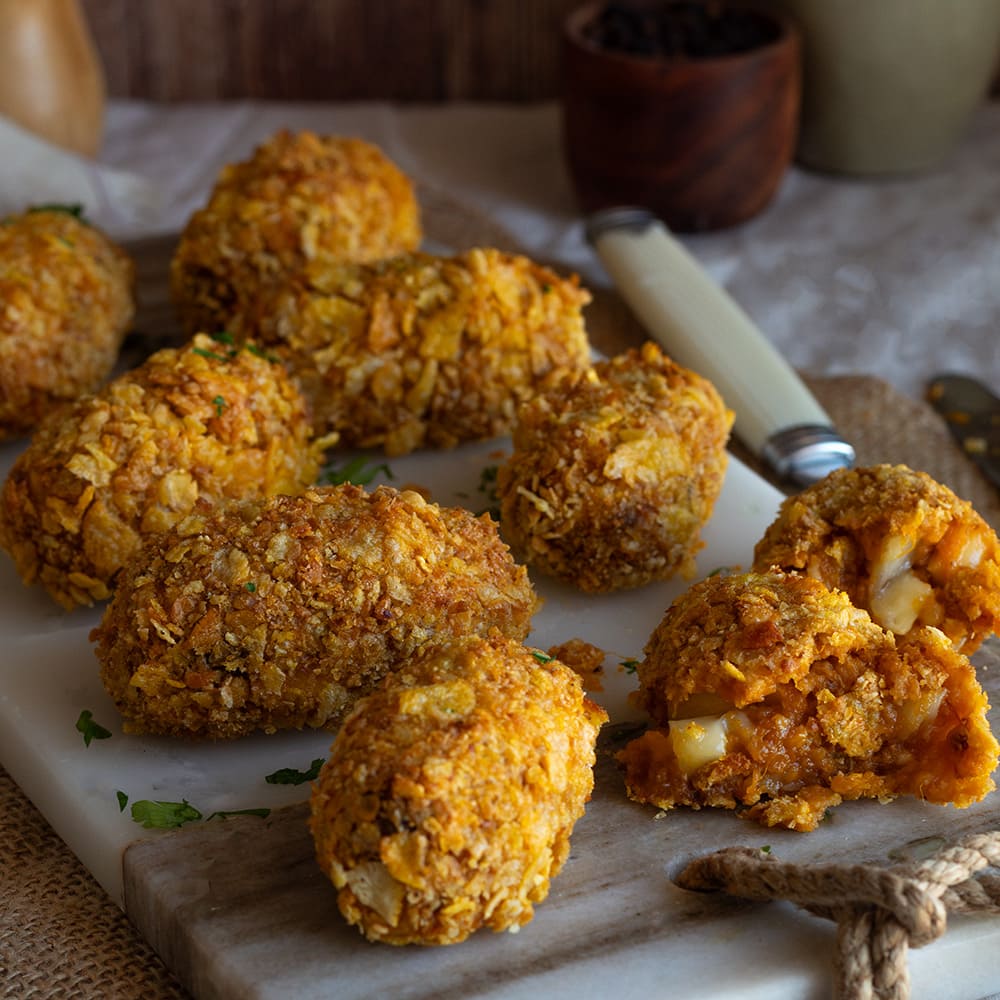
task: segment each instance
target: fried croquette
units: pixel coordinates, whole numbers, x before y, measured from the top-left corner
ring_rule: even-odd
[[[201,507],[167,533],[150,539],[134,560],[93,635],[105,687],[118,706],[128,732],[219,739],[237,737],[258,730],[336,726],[354,701],[416,652],[464,634],[485,634],[491,627],[518,639],[526,635],[538,603],[524,568],[514,562],[490,518],[427,503],[418,493],[381,487],[370,494],[353,485],[342,485],[286,496]]]
[[[989,793],[1000,749],[987,724],[988,701],[967,658],[935,627],[922,627],[898,639],[849,602],[847,595],[809,577],[777,571],[708,578],[677,599],[652,634],[638,669],[642,698],[655,726],[620,752],[630,797],[662,807],[728,807],[763,825],[812,831],[830,808],[844,800],[873,797],[884,801],[906,793],[934,803],[967,806]]]
[[[542,662],[513,639],[463,638],[410,660],[354,709],[339,733],[312,793],[310,822],[319,863],[338,890],[338,904],[345,918],[373,942],[434,945],[457,943],[482,927],[514,931],[529,921],[568,856],[570,834],[592,792],[596,736],[607,715],[583,695],[578,677],[557,660]]]
[[[110,374],[134,314],[134,266],[124,251],[70,210],[40,208],[4,219],[0,225],[0,441],[27,434],[54,408],[98,387]]]
[[[727,463],[726,445],[733,417],[710,382],[666,357],[654,343],[648,343],[593,367],[526,402],[519,410],[513,433],[513,453],[497,473],[503,534],[532,566],[588,592],[607,592],[694,573],[694,557],[702,545],[700,534],[720,492]]]
[[[13,466],[0,494],[0,546],[10,553],[25,584],[39,583],[66,609],[107,599],[122,568],[134,558],[144,538],[167,529],[190,512],[198,501],[299,492],[315,480],[323,454],[312,438],[306,403],[282,367],[253,349],[237,349],[200,335],[183,348],[158,351],[136,369],[119,376],[94,395],[85,396],[45,420]]]
[[[917,627],[930,624],[942,630],[962,653],[971,654],[1000,624],[1000,542],[992,529],[970,504],[927,475],[900,465],[881,465],[838,471],[783,502],[777,517],[755,548],[754,568],[762,571],[773,565],[807,574],[847,593],[855,605],[865,608],[877,623],[899,635]]]
[[[418,206],[411,182],[379,148],[360,139],[281,131],[257,148],[249,160],[224,167],[205,205],[188,220],[171,264],[171,292],[183,327],[189,332],[226,330],[233,316],[255,299],[262,288],[293,276],[310,278],[343,261],[373,261],[417,248],[422,237]]]
[[[232,329],[270,347],[285,358],[313,407],[318,433],[338,432],[343,444],[359,448],[381,447],[393,457],[424,447],[447,448],[466,441],[492,438],[510,430],[518,403],[551,385],[564,370],[585,368],[591,359],[581,309],[590,299],[575,278],[565,279],[524,257],[490,249],[474,249],[450,258],[411,253],[375,264],[344,266],[310,285],[289,286],[275,291],[254,315],[248,311]]]

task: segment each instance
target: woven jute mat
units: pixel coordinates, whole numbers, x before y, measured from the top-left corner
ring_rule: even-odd
[[[33,1000],[56,998],[183,998],[188,995],[6,773],[0,767],[0,997]],[[924,402],[902,396],[882,380],[865,376],[805,379],[842,433],[856,446],[859,464],[902,463],[924,470],[971,502],[996,527],[1000,527],[1000,501],[996,492],[953,443],[944,424]],[[176,334],[166,292],[166,267],[174,240],[154,240],[131,247],[138,264],[141,305],[137,325],[147,346]],[[427,231],[435,240],[458,249],[479,244],[517,250],[513,237],[484,218],[475,218],[439,192],[421,189]],[[586,316],[594,345],[608,355],[641,342],[643,333],[614,294],[597,295]]]

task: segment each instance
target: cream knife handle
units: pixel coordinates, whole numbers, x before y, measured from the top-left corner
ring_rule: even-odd
[[[835,433],[830,419],[796,374],[739,306],[654,216],[642,209],[621,208],[597,213],[588,221],[587,234],[620,293],[647,330],[677,362],[711,380],[735,414],[734,431],[749,449],[769,462],[781,475],[810,483],[834,468],[853,465],[854,450]]]

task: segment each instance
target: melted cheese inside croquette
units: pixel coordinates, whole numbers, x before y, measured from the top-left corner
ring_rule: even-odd
[[[847,596],[811,578],[773,571],[707,579],[676,600],[652,635],[638,669],[641,696],[656,725],[621,751],[630,797],[665,808],[715,806],[742,810],[745,816],[766,825],[812,830],[830,807],[846,799],[873,797],[884,801],[905,793],[933,802],[967,806],[989,793],[1000,750],[985,720],[988,704],[970,663],[937,628],[917,628],[898,640],[847,601]]]
[[[395,944],[451,944],[482,928],[516,930],[530,919],[568,855],[570,833],[592,791],[596,736],[607,714],[584,697],[579,678],[557,659],[542,663],[520,643],[494,635],[488,638],[465,637],[410,659],[356,706],[338,734],[312,793],[310,823],[319,863],[335,885],[340,911],[371,940]]]
[[[901,636],[922,625],[940,628],[963,653],[972,653],[1000,622],[1000,544],[995,533],[968,503],[926,475],[901,466],[882,465],[835,472],[782,504],[777,517],[755,549],[754,569],[762,571],[774,565],[788,571],[805,572],[832,587],[844,590],[858,606],[865,608],[878,623]]]

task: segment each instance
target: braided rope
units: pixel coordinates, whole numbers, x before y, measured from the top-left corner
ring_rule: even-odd
[[[948,913],[1000,913],[1000,877],[987,873],[989,868],[1000,869],[1000,831],[972,836],[941,850],[922,862],[885,868],[871,865],[804,865],[780,861],[771,854],[748,848],[728,848],[692,861],[681,873],[676,884],[693,891],[720,891],[743,899],[789,901],[838,924],[834,967],[835,1000],[905,1000],[909,995],[908,949],[930,943],[945,933]]]

